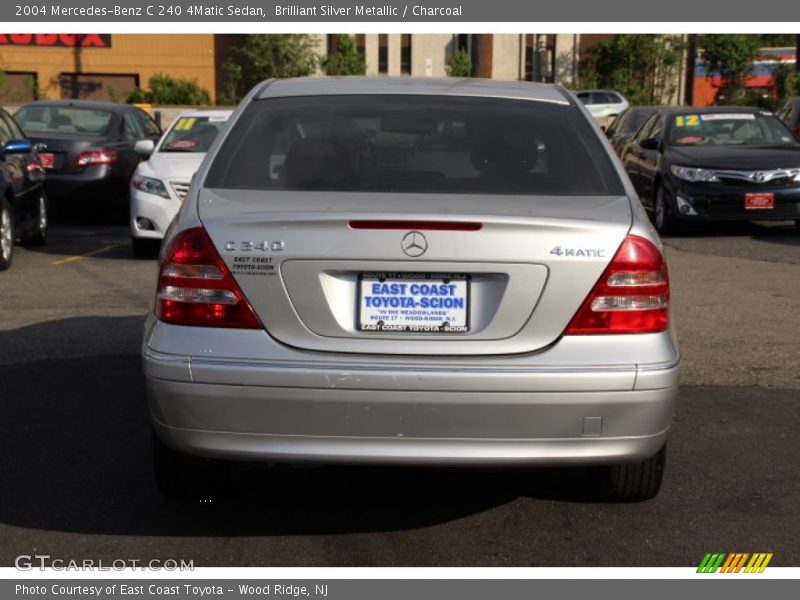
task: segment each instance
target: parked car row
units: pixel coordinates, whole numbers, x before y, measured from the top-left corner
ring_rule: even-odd
[[[657,230],[662,233],[675,232],[686,222],[778,220],[793,220],[800,229],[800,142],[796,123],[799,98],[789,98],[777,113],[783,121],[768,111],[752,107],[634,107],[622,112],[606,132],[644,206],[650,213]],[[631,134],[637,120],[642,122]]]
[[[163,135],[160,126],[144,111],[134,105],[76,100],[34,101],[19,109],[13,117],[0,109],[0,271],[11,266],[15,242],[42,246],[47,238],[48,213],[55,209],[64,215],[89,201],[103,207],[130,207],[130,227],[133,251],[138,256],[154,256],[167,229],[189,187],[192,174],[196,171],[209,147],[231,114],[230,110],[193,110],[182,113]]]

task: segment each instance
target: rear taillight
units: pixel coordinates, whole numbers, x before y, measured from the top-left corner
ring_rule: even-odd
[[[205,229],[199,227],[185,230],[172,239],[164,250],[160,267],[156,306],[156,317],[162,321],[172,324],[194,326],[259,329],[263,327],[213,245]]]
[[[630,234],[624,241],[614,257],[564,332],[566,335],[651,333],[667,330],[669,322],[669,303],[670,293],[667,266],[659,249],[648,240]]]
[[[99,150],[94,150],[81,152],[76,161],[75,166],[78,167],[105,165],[111,165],[116,163],[118,158],[118,153],[114,150],[101,149]]]
[[[40,173],[40,174],[45,172],[45,170],[41,163],[37,160],[32,160],[27,162],[25,166],[27,173]]]
[[[798,136],[800,136],[800,123],[798,123],[794,128],[794,133]]]

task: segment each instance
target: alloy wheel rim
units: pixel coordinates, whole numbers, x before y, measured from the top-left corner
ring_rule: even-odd
[[[7,209],[3,209],[0,215],[0,252],[2,252],[2,257],[5,261],[9,257],[13,241],[11,237],[12,236],[11,229],[10,216]]]

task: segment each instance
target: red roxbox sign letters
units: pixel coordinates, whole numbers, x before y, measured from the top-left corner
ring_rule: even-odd
[[[46,47],[50,46],[69,47],[80,47],[111,48],[111,34],[0,34],[0,46],[4,45],[17,46],[41,46]]]

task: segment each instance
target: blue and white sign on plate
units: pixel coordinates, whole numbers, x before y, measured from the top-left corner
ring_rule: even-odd
[[[420,333],[462,333],[468,331],[469,277],[463,274],[435,273],[362,273],[359,282],[358,329],[364,331],[390,331]]]

